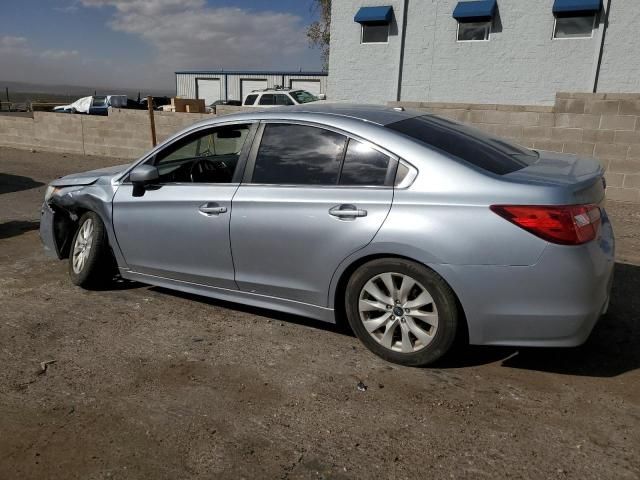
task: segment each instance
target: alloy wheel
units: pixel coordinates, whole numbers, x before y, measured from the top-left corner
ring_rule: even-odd
[[[424,286],[413,278],[404,274],[388,272],[374,276],[366,283],[360,292],[358,308],[360,319],[366,330],[379,344],[391,350],[403,353],[414,353],[426,347],[434,339],[438,326],[438,312],[432,296]]]
[[[94,226],[92,218],[88,218],[82,225],[77,235],[73,250],[73,271],[77,274],[81,273],[85,265],[90,254],[93,242]]]

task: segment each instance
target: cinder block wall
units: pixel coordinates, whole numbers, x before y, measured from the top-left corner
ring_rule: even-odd
[[[390,102],[391,105],[421,110],[471,124],[490,133],[503,137],[530,148],[583,155],[597,158],[605,168],[608,185],[607,194],[609,199],[640,203],[640,94],[568,93],[558,93],[553,107],[538,106],[412,102]]]
[[[0,146],[28,149],[36,149],[93,155],[109,156],[127,159],[137,159],[152,147],[148,111],[112,109],[108,117],[41,112],[33,112],[33,118],[0,115]],[[185,127],[212,116],[204,114],[196,114],[161,112],[154,112],[158,143]]]

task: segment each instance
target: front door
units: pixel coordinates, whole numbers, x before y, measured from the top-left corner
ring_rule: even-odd
[[[130,269],[135,272],[216,287],[236,289],[229,239],[229,228],[233,197],[237,189],[247,153],[247,141],[252,125],[242,124],[200,129],[172,143],[150,160],[159,169],[160,180],[140,194],[126,181],[118,188],[113,203],[113,222],[118,244]]]
[[[254,165],[250,180],[240,186],[233,200],[233,213],[231,223],[231,239],[236,271],[236,281],[240,289],[250,292],[293,300],[326,307],[330,280],[341,261],[369,243],[384,222],[392,202],[393,191],[391,179],[395,173],[396,161],[367,143],[346,137],[341,133],[311,126],[277,123],[265,124],[259,147],[252,156]]]

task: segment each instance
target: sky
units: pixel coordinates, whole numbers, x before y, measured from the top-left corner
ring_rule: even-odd
[[[321,64],[319,51],[308,47],[304,28],[314,20],[311,0],[2,0],[0,28],[0,80],[36,83],[141,89],[174,89],[175,82],[174,71],[181,70],[246,69],[320,70]]]

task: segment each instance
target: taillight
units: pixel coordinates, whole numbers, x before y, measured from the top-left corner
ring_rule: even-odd
[[[601,212],[597,205],[590,204],[586,205],[550,206],[502,205],[494,205],[490,207],[492,211],[509,221],[539,237],[553,243],[568,245],[578,245],[586,243],[596,238],[600,224]]]

